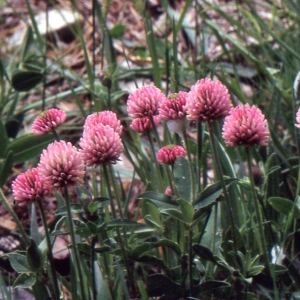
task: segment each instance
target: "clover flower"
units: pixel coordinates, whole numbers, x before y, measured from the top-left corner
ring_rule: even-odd
[[[48,133],[52,131],[60,125],[65,122],[66,118],[66,114],[65,111],[59,109],[53,108],[52,108],[41,113],[35,120],[32,125],[32,133],[36,135],[42,135]]]
[[[135,118],[140,118],[149,117],[153,116],[158,115],[159,111],[158,110],[161,102],[166,98],[159,88],[152,86],[144,86],[129,95],[127,103],[127,110],[130,117]]]
[[[157,159],[160,164],[166,164],[173,165],[178,157],[181,156],[185,156],[186,154],[186,152],[183,147],[176,145],[168,145],[170,146],[166,146],[160,149],[157,154]]]
[[[172,195],[172,191],[170,186],[168,186],[165,191],[164,193],[167,195],[171,196]]]
[[[17,176],[17,177],[12,184],[13,195],[15,200],[18,201],[20,206],[24,206],[28,203],[36,201],[41,199],[47,194],[51,191],[52,187],[46,185],[42,179],[39,173],[38,168],[32,168],[21,174]]]
[[[236,107],[231,109],[230,113],[225,119],[223,127],[223,131],[222,135],[224,139],[227,146],[233,147],[242,145],[246,147],[259,146],[266,146],[269,138],[269,132],[267,126],[267,121],[262,113],[260,109],[255,106],[250,107],[248,103],[245,105]]]
[[[151,121],[149,117],[146,117],[142,118],[137,118],[131,121],[130,128],[135,131],[141,133],[149,131],[153,129],[153,126]],[[158,125],[160,121],[160,117],[158,116],[153,116],[153,121],[155,125]]]
[[[122,131],[122,126],[115,113],[111,111],[103,111],[99,112],[96,112],[90,115],[86,118],[84,126],[84,130],[87,130],[88,127],[95,126],[99,124],[108,125],[114,129],[114,131],[121,135]]]
[[[84,164],[80,153],[71,143],[63,141],[56,141],[48,145],[47,149],[43,150],[38,167],[39,172],[42,178],[47,185],[60,189],[69,186],[75,186],[83,183],[83,177],[85,173],[84,168]]]
[[[162,119],[168,121],[181,119],[186,117],[186,100],[188,93],[186,92],[180,91],[179,93],[175,93],[170,95],[161,102],[159,109],[159,114],[161,118]]]
[[[190,92],[188,93],[186,101],[187,117],[188,120],[195,120],[205,122],[205,121],[212,122],[227,116],[232,106],[227,88],[218,80],[213,80],[206,78],[197,81],[191,88]]]
[[[123,149],[122,141],[118,133],[115,132],[114,129],[107,125],[98,124],[97,126],[91,127],[84,131],[82,138],[80,140],[79,145],[81,148],[80,152],[81,152],[83,160],[86,162],[87,166],[96,166],[102,164],[114,164],[118,161]]]
[[[296,114],[296,122],[295,126],[300,129],[300,106]]]

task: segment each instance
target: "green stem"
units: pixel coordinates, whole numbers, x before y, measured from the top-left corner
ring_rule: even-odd
[[[97,239],[97,236],[93,236],[92,238],[91,245],[91,267],[92,283],[92,287],[93,299],[96,299],[97,295],[95,277],[95,247]]]
[[[162,178],[160,168],[157,159],[156,160],[155,150],[152,138],[150,132],[147,132],[149,141],[150,143],[150,150],[152,155],[152,159],[154,162],[157,174],[157,179],[159,192],[163,193],[164,191],[163,192]]]
[[[250,183],[252,196],[254,204],[257,221],[258,222],[259,236],[261,242],[263,253],[264,258],[267,269],[270,271],[270,265],[269,258],[265,241],[262,218],[259,207],[259,203],[257,197],[256,198],[255,186],[253,176],[251,159],[251,155],[249,147],[245,147],[247,160],[249,176]]]
[[[231,227],[233,243],[233,249],[236,256],[237,257],[236,239],[235,230],[234,217],[233,208],[230,201],[225,182],[223,176],[223,174],[221,166],[220,161],[216,147],[213,130],[212,125],[212,123],[208,122],[208,128],[211,145],[212,149],[213,161],[215,161],[214,165],[216,170],[215,170],[217,178],[220,181],[224,196],[227,208],[228,208],[229,214],[229,218]]]
[[[122,239],[119,229],[120,228],[116,228],[116,230],[121,249],[124,260],[125,265],[127,272],[129,284],[134,295],[136,294],[135,290],[135,286],[133,280],[133,275],[131,271],[131,269],[129,265],[127,255]],[[103,166],[104,176],[107,188],[109,198],[114,219],[117,219],[116,211],[114,205],[113,201],[113,197],[110,186],[111,188],[109,177],[109,168],[104,163]],[[126,293],[126,291],[123,292]]]
[[[196,176],[199,187],[198,190],[199,193],[202,189],[201,182],[202,181],[201,174],[201,164],[203,155],[203,151],[202,132],[202,124],[203,123],[199,122],[197,124],[197,176]],[[203,186],[205,186],[205,183],[203,179]]]
[[[54,289],[55,298],[53,299],[60,299],[60,294],[56,272],[55,268],[51,242],[49,232],[48,225],[46,220],[46,216],[43,207],[42,202],[43,201],[39,200],[37,202],[40,210],[43,224],[44,228],[46,241],[47,245],[47,256],[49,261],[50,267],[51,272],[52,282]]]
[[[151,115],[150,120],[153,130],[154,135],[156,140],[159,147],[160,149],[162,146],[159,136],[157,129],[157,125],[156,127],[153,117]]]
[[[191,202],[193,206],[195,199],[195,178],[194,174],[193,167],[190,150],[189,147],[188,140],[187,136],[186,131],[184,131],[182,137],[183,135],[184,146],[186,147],[187,153],[188,163],[190,175],[191,181]]]
[[[67,187],[65,189],[65,196],[67,212],[67,215],[69,223],[70,234],[72,245],[72,252],[75,260],[75,264],[77,271],[77,275],[79,280],[79,284],[81,293],[81,299],[85,300],[86,299],[84,291],[83,278],[83,276],[81,270],[80,260],[78,250],[76,246],[75,230],[74,229],[72,218],[71,205]]]
[[[27,235],[24,230],[22,225],[19,220],[19,219],[12,208],[8,201],[4,195],[2,191],[2,189],[0,189],[0,199],[2,203],[3,203],[5,207],[12,217],[15,223],[16,223],[19,230],[23,239],[26,243],[28,245],[30,244],[30,240],[27,236]]]
[[[60,140],[59,136],[56,130],[54,129],[52,129],[52,132],[55,138],[55,140],[59,142]]]
[[[189,293],[191,297],[191,295],[193,284],[193,274],[192,270],[193,262],[193,252],[192,245],[193,231],[193,227],[191,224],[188,229],[188,268],[189,286]]]
[[[115,195],[116,201],[117,199],[117,204],[119,212],[120,218],[123,219],[123,212],[121,204],[121,202],[117,186],[114,174],[113,173],[112,165],[109,165],[108,169],[108,173],[110,180],[112,183],[113,188]]]

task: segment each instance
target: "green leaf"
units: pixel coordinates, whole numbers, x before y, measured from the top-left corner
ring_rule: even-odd
[[[209,292],[210,293],[214,293],[218,290],[221,290],[225,288],[230,288],[230,284],[224,281],[209,281],[209,280],[197,286],[193,287],[192,291],[199,294],[200,293],[205,293]]]
[[[277,276],[283,274],[288,271],[288,270],[285,266],[276,264],[271,264],[271,267],[273,267],[274,273]]]
[[[175,219],[176,219],[183,223],[188,224],[190,223],[186,220],[186,219],[181,212],[175,209],[165,209],[161,210],[161,213],[166,214],[174,218]]]
[[[155,205],[150,202],[149,202],[147,203],[146,203],[149,214],[145,216],[145,219],[153,224],[159,228],[163,228],[163,224],[161,223],[161,219],[159,210],[158,209]]]
[[[193,221],[194,213],[194,209],[191,203],[186,201],[182,199],[178,199],[178,203],[179,203],[182,214],[188,224],[191,224]]]
[[[117,39],[121,38],[124,33],[126,29],[126,27],[122,24],[117,24],[108,32],[110,32],[110,36],[113,38]]]
[[[22,113],[18,115],[14,117],[13,117],[6,121],[5,126],[6,132],[8,137],[11,138],[16,138],[17,135],[21,127],[23,115],[23,113]]]
[[[96,212],[99,206],[99,203],[95,202],[90,202],[92,203],[89,203],[87,208],[90,214],[92,214]]]
[[[203,260],[213,262],[215,264],[217,264],[217,262],[212,252],[207,247],[197,244],[195,244],[192,246],[195,253],[197,255]]]
[[[293,216],[298,219],[300,218],[300,210],[294,203],[294,202],[288,199],[279,197],[272,197],[268,199],[268,201],[273,208],[277,211],[285,215],[290,215],[288,214],[293,213]]]
[[[76,243],[76,246],[79,251],[81,256],[86,259],[90,259],[91,255],[91,249],[92,249],[90,245],[86,243]]]
[[[184,157],[178,157],[174,165],[174,179],[176,187],[180,197],[181,198],[189,202],[191,201],[191,196],[192,198],[191,191],[192,193],[191,186],[191,181],[188,162]]]
[[[0,119],[0,138],[1,142],[0,153],[0,158],[4,158],[6,154],[9,143],[9,140],[7,134],[6,129],[2,121],[2,119]]]
[[[43,78],[43,74],[38,72],[28,71],[15,70],[15,71],[12,76],[12,84],[13,88],[17,91],[28,91],[33,88],[39,83],[42,82]]]
[[[164,262],[160,259],[155,256],[145,255],[141,256],[140,256],[134,259],[134,261],[141,262],[139,263],[144,263],[150,265],[154,267],[157,267],[162,269],[168,272],[169,271],[168,268]]]
[[[36,244],[33,239],[30,239],[30,243],[28,247],[27,248],[26,254],[27,262],[32,271],[36,271],[40,268],[42,263],[40,250]]]
[[[118,227],[116,228],[131,227],[140,227],[142,224],[135,221],[130,220],[126,219],[112,219],[106,223],[107,227],[107,228],[111,228]]]
[[[31,271],[29,266],[27,262],[26,256],[16,252],[17,253],[9,253],[5,255],[8,256],[11,265],[14,270],[19,273],[30,273]]]
[[[81,202],[85,202],[87,200],[91,200],[92,198],[92,196],[88,189],[83,186],[77,186],[75,189],[76,194],[78,198]]]
[[[29,288],[35,284],[36,280],[35,274],[31,273],[23,273],[18,276],[13,285],[13,288]]]
[[[92,235],[92,233],[89,227],[84,223],[81,224],[76,226],[78,227],[75,229],[75,233],[81,236],[88,236]],[[62,231],[56,231],[59,233]],[[52,234],[53,235],[55,232],[52,233]]]
[[[140,257],[140,256],[146,252],[150,251],[154,248],[161,247],[165,247],[171,249],[180,257],[181,255],[181,249],[179,245],[173,241],[171,240],[165,239],[161,239],[155,242],[144,242],[141,244],[135,247],[130,253],[131,257],[134,258]]]
[[[262,265],[257,265],[259,266],[254,266],[249,269],[251,270],[248,270],[247,275],[247,277],[252,277],[257,275],[261,273],[265,267]]]
[[[84,212],[83,211],[83,205],[78,203],[72,203],[71,206],[71,212],[75,214],[80,213]],[[56,216],[61,215],[67,215],[67,207],[65,206],[61,206],[63,207],[58,208],[55,213]]]
[[[13,164],[13,156],[14,156],[12,151],[9,151],[7,155],[0,165],[0,187],[3,186],[3,185],[6,181],[11,172]]]
[[[30,52],[34,44],[34,40],[32,28],[31,26],[27,26],[26,34],[25,35],[21,46],[20,57],[22,61],[26,61],[29,56],[30,56]]]
[[[16,139],[9,145],[8,150],[9,150],[13,151],[14,155],[14,163],[21,163],[36,157],[40,155],[41,154],[43,149],[45,149],[48,145],[50,143],[54,141],[54,137],[53,134],[39,135],[28,134],[20,137]]]
[[[139,196],[138,199],[143,200],[149,200],[159,208],[167,209],[168,208],[178,208],[177,198],[173,196],[165,195],[167,194],[162,194],[154,192],[146,192]]]
[[[217,183],[212,184],[205,188],[195,200],[194,208],[196,209],[201,208],[210,204],[216,200],[221,194],[223,192],[222,187],[220,182],[215,182]],[[225,179],[225,185],[227,186],[233,182],[238,180],[239,179],[233,178],[230,179]]]
[[[90,221],[89,220],[86,224],[90,230],[93,235],[97,234],[98,233],[98,229],[96,224]]]

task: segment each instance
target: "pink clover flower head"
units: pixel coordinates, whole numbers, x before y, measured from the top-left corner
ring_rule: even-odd
[[[60,125],[65,122],[66,118],[66,112],[62,110],[54,108],[52,108],[41,113],[35,120],[32,125],[32,133],[36,135],[42,135],[50,132],[56,128]]]
[[[122,127],[121,122],[117,119],[117,115],[114,112],[110,111],[102,111],[100,112],[96,112],[90,115],[86,118],[84,126],[84,130],[88,130],[88,126],[89,127],[95,126],[99,124],[108,125],[115,130],[120,136],[122,132]]]
[[[223,131],[222,135],[224,139],[227,146],[233,147],[242,145],[246,147],[259,146],[266,146],[269,138],[269,131],[267,127],[267,121],[262,113],[260,109],[255,106],[250,107],[248,103],[245,105],[236,107],[231,109],[230,113],[225,119],[223,127]]]
[[[300,106],[296,114],[296,122],[295,126],[300,129]]]
[[[44,149],[41,155],[39,164],[38,165],[39,172],[42,178],[47,185],[60,189],[64,188],[68,186],[75,186],[83,183],[83,177],[85,173],[83,160],[80,153],[70,142],[66,143],[65,141],[56,141],[48,145],[47,149]]]
[[[186,100],[188,93],[186,92],[180,91],[179,93],[175,93],[170,95],[161,102],[159,110],[159,114],[161,118],[162,119],[167,121],[180,119],[185,118],[186,114]]]
[[[21,174],[17,176],[17,177],[12,184],[13,195],[15,200],[18,201],[20,206],[24,206],[28,203],[36,201],[41,199],[52,190],[51,186],[46,186],[39,173],[38,168],[32,168]]]
[[[160,104],[166,97],[161,91],[161,90],[154,86],[144,86],[129,95],[127,102],[127,110],[130,117],[135,118],[139,118],[150,117],[156,115],[158,115],[158,111]]]
[[[146,117],[142,118],[137,118],[131,121],[130,128],[136,132],[138,132],[142,133],[147,132],[153,129],[152,123],[149,117]],[[160,117],[158,116],[153,116],[153,121],[156,126],[160,123]]]
[[[213,80],[206,78],[197,81],[191,88],[186,100],[187,118],[189,120],[195,120],[205,122],[205,121],[212,122],[216,120],[221,119],[227,116],[232,106],[229,93],[227,88],[218,80]]]
[[[167,195],[171,196],[172,195],[172,191],[170,187],[170,186],[166,188],[165,193]]]
[[[114,131],[110,126],[106,125],[98,124],[97,126],[91,127],[84,132],[83,136],[80,140],[79,144],[81,148],[80,151],[83,159],[88,166],[97,166],[101,164],[114,164],[118,161],[120,156],[123,151],[123,145],[119,134]]]
[[[178,157],[181,156],[183,156],[183,158],[186,154],[186,152],[183,147],[182,147],[178,145],[170,145],[168,146],[163,147],[158,151],[157,155],[157,159],[160,164],[166,164],[173,165]]]

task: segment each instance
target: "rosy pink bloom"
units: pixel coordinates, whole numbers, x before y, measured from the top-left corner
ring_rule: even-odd
[[[188,93],[181,91],[179,93],[175,93],[170,95],[161,102],[159,109],[159,114],[161,118],[162,119],[168,121],[181,119],[186,117],[186,108],[185,106]]]
[[[20,206],[24,206],[28,203],[40,200],[53,189],[49,186],[45,185],[44,181],[42,180],[37,168],[32,168],[21,174],[17,176],[17,177],[12,184],[13,195],[15,200],[20,202]]]
[[[66,115],[65,111],[59,109],[53,108],[52,108],[41,113],[35,120],[32,125],[32,130],[33,134],[38,135],[42,135],[50,132],[60,125],[65,122],[66,118]]]
[[[172,191],[170,187],[167,187],[165,191],[165,194],[171,196],[172,195]]]
[[[269,132],[267,126],[267,121],[262,113],[260,109],[255,106],[250,107],[249,104],[244,105],[235,107],[231,109],[230,113],[225,119],[223,127],[223,131],[222,135],[227,145],[233,147],[242,145],[246,147],[257,146],[266,146],[269,138]]]
[[[160,149],[157,154],[157,158],[158,162],[162,164],[166,164],[173,165],[178,157],[181,156],[183,156],[183,158],[186,154],[186,152],[183,147],[182,147],[178,145],[168,145],[170,146],[166,146]]]
[[[84,131],[83,137],[80,140],[79,144],[81,148],[82,159],[86,162],[87,166],[97,165],[104,164],[114,164],[118,161],[121,154],[123,150],[123,146],[119,134],[114,131],[110,126],[106,125],[98,124],[97,126],[91,127]]]
[[[191,88],[186,100],[187,118],[189,120],[196,120],[205,122],[206,121],[211,122],[222,118],[227,116],[232,106],[229,93],[227,89],[219,80],[213,80],[206,78],[197,81]]]
[[[135,131],[141,133],[149,131],[153,129],[152,123],[149,117],[145,117],[143,118],[137,118],[132,121],[130,125],[130,128]],[[153,121],[155,125],[158,125],[160,121],[160,117],[158,116],[153,116]]]
[[[300,106],[299,108],[296,115],[296,122],[295,126],[300,129]]]
[[[60,189],[69,186],[75,186],[83,183],[83,177],[85,173],[84,168],[84,164],[80,153],[70,142],[66,143],[65,141],[56,141],[48,145],[47,149],[42,152],[38,166],[39,172],[42,178],[46,184]]]
[[[99,124],[108,125],[114,129],[114,131],[121,135],[122,131],[122,126],[115,113],[111,111],[102,111],[100,112],[96,112],[90,115],[86,118],[84,126],[84,130],[85,130],[89,127],[98,125]]]
[[[166,98],[159,88],[152,86],[144,86],[129,95],[127,103],[127,108],[129,116],[135,118],[139,118],[150,117],[159,114],[158,109],[160,105],[161,101],[162,101]]]

